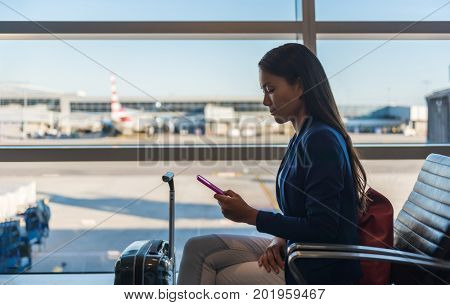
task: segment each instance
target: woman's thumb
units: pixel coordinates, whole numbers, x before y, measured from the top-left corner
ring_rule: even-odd
[[[230,190],[226,190],[224,193],[228,196],[233,197],[235,197],[237,195],[234,191]]]

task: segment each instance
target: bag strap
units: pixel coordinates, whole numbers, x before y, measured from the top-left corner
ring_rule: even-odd
[[[347,149],[346,143],[343,138],[342,134],[337,131],[333,128],[331,128],[332,131],[335,135],[338,140],[338,141],[342,148],[345,156],[347,165],[350,170],[351,168],[351,166],[349,158],[349,153]]]

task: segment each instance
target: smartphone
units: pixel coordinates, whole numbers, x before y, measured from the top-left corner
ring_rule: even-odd
[[[213,191],[218,194],[225,195],[223,191],[219,188],[210,182],[205,178],[200,175],[197,175],[197,180]]]

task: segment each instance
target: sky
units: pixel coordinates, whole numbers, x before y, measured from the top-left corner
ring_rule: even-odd
[[[172,41],[162,40],[126,40],[70,41],[44,40],[26,41],[0,40],[0,82],[13,82],[28,83],[66,92],[82,91],[89,96],[108,96],[110,92],[108,68],[127,80],[117,82],[119,96],[154,97],[161,100],[173,98],[262,98],[258,77],[258,61],[268,50],[289,41],[273,40]],[[424,104],[424,96],[433,91],[449,88],[450,41],[441,40],[413,41],[391,41],[380,47],[385,41],[350,40],[344,41],[318,40],[318,56],[326,71],[338,104],[372,105],[391,104],[405,105]],[[201,0],[158,1],[114,0],[57,0],[0,0],[0,20],[25,20],[21,14],[32,20],[96,20],[190,21],[295,20],[295,0]],[[416,0],[376,1],[316,0],[316,20],[364,20],[415,21],[423,18],[449,1],[438,0],[420,1]],[[450,20],[450,3],[424,20]]]

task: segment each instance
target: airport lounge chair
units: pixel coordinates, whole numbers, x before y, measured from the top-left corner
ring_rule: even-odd
[[[301,282],[300,272],[294,262],[300,259],[318,259],[322,258],[333,259],[383,261],[391,263],[391,284],[448,284],[450,280],[450,255],[449,251],[450,241],[450,157],[431,153],[425,160],[413,189],[394,223],[394,248],[390,249],[352,245],[322,244],[292,243],[288,249],[288,261],[289,267],[297,281]]]

